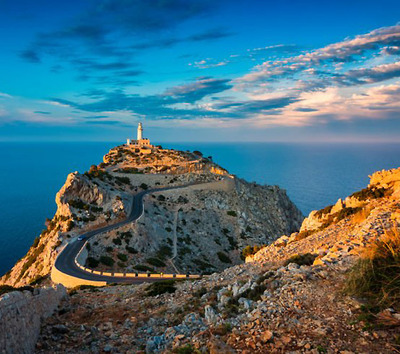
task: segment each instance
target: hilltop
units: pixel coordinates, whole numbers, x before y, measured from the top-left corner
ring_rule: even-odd
[[[400,245],[398,229],[400,225],[400,169],[373,173],[369,186],[332,206],[311,213],[304,221],[300,231],[283,236],[270,245],[263,247],[253,255],[248,255],[245,264],[237,265],[195,281],[171,282],[157,285],[121,286],[74,289],[63,313],[46,320],[38,344],[38,352],[75,352],[105,352],[248,353],[378,353],[394,353],[398,347],[400,320],[400,309],[397,302],[372,304],[368,298],[351,296],[345,289],[351,274],[357,271],[356,265],[382,241],[387,245]],[[53,331],[63,325],[63,333]]]
[[[187,187],[148,194],[144,199],[144,213],[138,221],[92,238],[86,247],[88,254],[85,265],[96,270],[109,270],[115,272],[132,272],[136,271],[207,274],[241,263],[241,249],[247,245],[268,244],[282,234],[298,230],[303,219],[301,213],[288,198],[285,191],[276,186],[262,186],[247,182],[230,175],[225,169],[213,162],[211,157],[203,157],[199,151],[178,151],[161,147],[139,148],[134,145],[121,145],[110,150],[104,157],[102,163],[92,166],[89,171],[82,174],[76,172],[69,174],[64,185],[56,195],[57,211],[53,218],[46,221],[47,227],[35,241],[28,253],[1,279],[1,283],[15,286],[49,283],[48,277],[57,256],[67,244],[84,232],[124,220],[131,211],[132,196],[140,192],[165,187]]]

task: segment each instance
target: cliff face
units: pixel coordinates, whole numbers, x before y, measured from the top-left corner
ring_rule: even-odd
[[[267,244],[280,234],[294,232],[300,225],[303,216],[287,197],[285,192],[277,187],[260,186],[229,177],[227,171],[213,162],[211,157],[205,158],[198,152],[193,153],[157,148],[143,152],[130,146],[118,146],[104,156],[104,162],[84,174],[70,173],[64,185],[56,195],[57,211],[53,219],[46,222],[47,229],[37,238],[25,257],[18,261],[11,271],[2,277],[0,283],[16,286],[40,282],[49,274],[58,254],[67,243],[85,231],[116,222],[126,217],[131,208],[132,197],[135,193],[151,188],[180,186],[184,184],[199,183],[188,188],[150,195],[145,198],[145,213],[139,221],[91,241],[90,258],[96,263],[103,255],[114,259],[113,269],[135,270],[154,269],[158,270],[211,272],[240,262],[239,249],[248,244]],[[107,267],[101,263],[96,265],[99,269]]]
[[[364,189],[355,193],[343,200],[339,199],[336,204],[317,211],[312,211],[308,217],[303,221],[300,232],[281,237],[270,246],[263,249],[253,256],[249,257],[247,261],[264,262],[274,262],[286,259],[296,254],[313,253],[318,255],[314,262],[317,265],[348,262],[359,255],[365,247],[375,240],[380,238],[384,232],[400,222],[400,168],[387,171],[379,171],[370,176],[370,184]]]
[[[364,250],[389,229],[400,226],[400,169],[374,173],[369,187],[332,206],[313,213],[304,222],[302,232],[284,236],[247,259],[247,263],[233,266],[197,280],[163,284],[104,287],[95,292],[80,290],[72,296],[69,311],[54,317],[44,325],[39,344],[54,352],[122,352],[146,350],[146,353],[193,352],[228,353],[392,353],[397,351],[400,320],[399,305],[373,312],[363,299],[358,300],[345,294],[343,288],[349,269]],[[146,200],[146,213],[137,226],[141,233],[149,229],[146,240],[159,233],[162,224],[172,228],[180,237],[192,228],[195,232],[184,245],[194,251],[202,239],[201,232],[209,232],[208,223],[215,229],[227,228],[226,236],[219,234],[221,244],[228,248],[227,237],[236,235],[230,225],[243,231],[251,221],[255,238],[267,224],[266,220],[279,225],[278,219],[287,212],[277,212],[275,208],[285,199],[276,188],[256,186],[238,180],[222,186],[214,183],[204,191],[199,187],[176,194],[158,193]],[[54,326],[67,326],[68,335],[55,337],[50,335]],[[238,214],[228,223],[224,214],[226,210],[235,210]],[[208,242],[211,250],[219,246],[211,237]],[[201,250],[203,261],[207,256],[211,263],[212,257]],[[82,326],[91,329],[91,334],[81,330]],[[136,239],[136,231],[132,230],[131,240]],[[127,234],[119,234],[124,243]],[[181,258],[187,264],[191,264],[188,258]],[[264,204],[267,198],[272,205]],[[221,223],[220,227],[214,227],[216,222]],[[185,219],[188,229],[183,228]],[[183,197],[189,199],[185,205]],[[201,223],[192,222],[199,218]],[[227,198],[224,192],[233,197]]]
[[[89,257],[96,262],[103,256],[113,257],[115,270],[141,271],[154,269],[166,273],[208,273],[223,269],[231,265],[241,263],[240,252],[246,245],[267,244],[271,242],[279,235],[297,230],[303,218],[298,209],[290,201],[284,192],[277,187],[254,185],[238,179],[229,178],[225,180],[196,185],[181,189],[154,193],[146,197],[143,216],[137,222],[104,235],[100,235],[90,241]],[[106,269],[100,263],[98,269]]]

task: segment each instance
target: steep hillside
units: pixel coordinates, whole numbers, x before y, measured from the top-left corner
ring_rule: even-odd
[[[349,296],[344,290],[350,270],[363,254],[392,231],[400,227],[400,169],[374,173],[368,187],[331,207],[310,214],[303,224],[301,232],[282,237],[273,244],[266,247],[247,259],[248,263],[234,266],[196,281],[173,281],[148,285],[76,289],[71,294],[71,300],[62,312],[45,322],[37,347],[39,352],[117,352],[176,353],[347,353],[394,353],[399,351],[400,306],[398,302],[388,309],[382,305],[371,307],[367,299]],[[392,236],[397,244],[395,260],[400,250],[400,233],[395,231]],[[64,331],[55,335],[53,329],[63,325]]]
[[[6,274],[2,277],[0,283],[18,286],[33,283],[39,283],[49,274],[57,256],[64,246],[83,232],[122,220],[130,213],[133,195],[144,190],[187,185],[187,188],[155,193],[147,196],[145,200],[145,213],[139,221],[91,240],[88,266],[99,269],[186,272],[212,272],[240,262],[240,249],[247,244],[267,244],[283,233],[289,233],[299,229],[303,216],[288,198],[285,192],[277,187],[260,186],[237,179],[212,161],[211,157],[206,158],[199,152],[183,152],[158,148],[150,149],[137,149],[133,146],[124,145],[111,149],[99,166],[94,165],[85,174],[71,173],[56,197],[57,211],[53,219],[47,221],[47,228],[35,241],[28,253]]]
[[[312,211],[308,217],[303,221],[300,231],[287,236],[283,236],[277,240],[270,246],[263,249],[253,256],[249,257],[247,261],[266,262],[277,262],[297,254],[312,253],[317,255],[314,264],[319,265],[346,262],[359,255],[365,247],[381,236],[385,231],[400,221],[400,168],[395,170],[376,172],[371,176],[370,183],[366,188],[351,195],[344,200],[339,199],[336,204],[317,211]]]

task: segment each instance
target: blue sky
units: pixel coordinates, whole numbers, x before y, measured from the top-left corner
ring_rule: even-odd
[[[146,135],[156,141],[261,141],[335,142],[357,141],[400,141],[400,3],[394,0],[370,1],[277,1],[101,0],[39,1],[0,0],[0,38],[2,46],[0,57],[0,141],[62,140],[119,141],[133,135],[138,121],[144,122]]]

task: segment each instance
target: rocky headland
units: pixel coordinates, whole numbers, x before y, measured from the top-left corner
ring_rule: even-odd
[[[400,309],[397,302],[372,306],[367,297],[352,296],[346,289],[349,279],[359,261],[381,240],[388,244],[400,245],[398,229],[400,222],[400,169],[374,173],[369,187],[334,205],[313,213],[303,222],[302,231],[283,236],[255,253],[247,256],[247,262],[204,277],[200,280],[167,282],[156,285],[112,286],[99,288],[83,287],[71,291],[69,302],[65,303],[65,313],[51,317],[44,323],[37,348],[38,352],[98,352],[133,353],[323,353],[393,353],[398,351],[400,320]],[[66,327],[65,333],[52,336],[53,328],[62,325]],[[386,241],[389,234],[393,243]]]
[[[123,145],[112,149],[104,156],[102,164],[92,166],[89,171],[83,174],[76,172],[69,174],[64,185],[56,195],[57,211],[53,218],[46,221],[47,228],[35,241],[28,253],[6,274],[1,278],[1,283],[14,286],[38,284],[46,281],[57,256],[67,243],[75,239],[84,232],[125,219],[130,212],[133,195],[141,191],[166,187],[187,187],[148,194],[144,200],[144,212],[139,220],[95,237],[87,245],[88,256],[85,264],[92,269],[119,272],[146,271],[150,272],[208,274],[243,262],[240,251],[247,245],[268,244],[284,233],[290,233],[299,229],[303,216],[287,196],[285,191],[276,186],[262,186],[242,180],[230,175],[227,171],[199,152],[186,152],[156,147],[149,149],[138,149],[133,146]]]
[[[204,277],[194,280],[173,280],[137,285],[80,286],[69,290],[69,296],[60,303],[58,312],[43,320],[35,352],[42,353],[286,353],[393,353],[400,349],[400,283],[398,278],[400,246],[400,169],[377,172],[372,175],[368,187],[333,205],[312,213],[305,219],[282,190],[275,186],[260,186],[237,178],[198,152],[182,152],[157,148],[147,155],[127,146],[113,148],[101,164],[94,166],[85,174],[71,173],[56,198],[58,208],[55,216],[24,258],[2,279],[2,283],[18,286],[29,284],[39,287],[50,283],[48,276],[55,259],[64,246],[83,232],[122,220],[130,213],[132,195],[144,190],[185,184],[185,188],[154,192],[145,196],[143,214],[137,221],[92,238],[87,247],[87,266],[93,269],[118,271],[179,272],[201,273]]]

